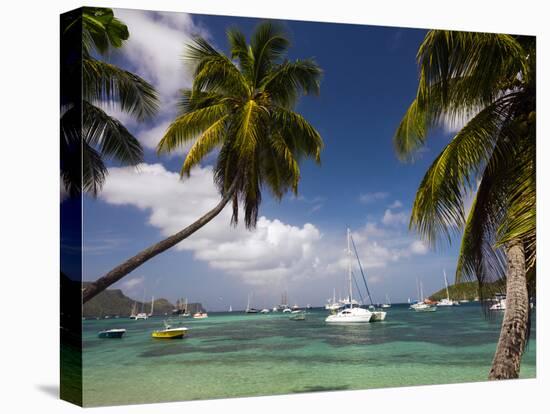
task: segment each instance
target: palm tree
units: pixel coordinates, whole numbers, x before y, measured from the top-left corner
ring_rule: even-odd
[[[182,91],[181,112],[168,128],[158,147],[159,154],[172,151],[189,142],[194,142],[181,167],[181,176],[189,175],[193,167],[215,149],[220,149],[214,168],[214,180],[222,198],[214,208],[188,227],[144,250],[115,268],[86,288],[82,297],[85,302],[148,260],[184,240],[219,214],[228,203],[232,203],[232,223],[237,224],[240,205],[243,209],[246,228],[255,227],[262,196],[262,188],[266,186],[277,200],[290,190],[297,194],[300,177],[299,162],[305,158],[313,158],[319,163],[323,142],[319,133],[294,109],[300,95],[319,92],[321,69],[312,59],[289,61],[285,56],[290,43],[281,26],[266,21],[257,27],[248,45],[243,32],[233,28],[226,33],[232,53],[229,57],[217,51],[205,40],[198,37],[189,45],[186,58],[194,68],[193,88]]]
[[[397,153],[404,159],[412,158],[416,150],[424,145],[429,131],[439,126],[443,120],[469,119],[432,163],[418,188],[411,216],[410,227],[415,229],[433,246],[463,234],[456,273],[457,281],[477,279],[482,289],[487,282],[502,280],[506,282],[507,308],[503,319],[501,332],[489,379],[518,378],[521,359],[529,333],[529,297],[535,286],[536,238],[535,147],[535,86],[535,39],[531,37],[481,33],[471,33],[435,30],[428,32],[417,54],[420,71],[417,95],[407,111],[397,130],[394,140]],[[474,195],[473,205],[466,218],[464,202],[468,195]]]
[[[158,103],[158,98],[153,86],[134,74],[116,66],[94,58],[94,55],[104,55],[113,48],[121,48],[129,36],[127,26],[115,17],[111,9],[97,8],[84,8],[74,13],[63,15],[61,22],[62,47],[61,60],[62,75],[61,94],[61,175],[64,186],[70,196],[76,197],[80,195],[83,187],[85,191],[95,196],[101,188],[107,174],[105,159],[111,158],[125,165],[134,165],[142,161],[143,151],[139,142],[126,128],[121,122],[106,113],[97,104],[116,106],[135,117],[140,122],[156,114]]]

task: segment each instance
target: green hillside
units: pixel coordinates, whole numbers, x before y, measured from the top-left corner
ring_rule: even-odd
[[[129,317],[135,302],[138,313],[142,310],[149,313],[151,308],[151,301],[142,303],[124,295],[120,289],[107,289],[99,294],[88,302],[83,307],[83,317],[95,317],[112,316]],[[154,300],[154,315],[162,315],[166,314],[170,315],[174,306],[167,300],[163,298]],[[193,313],[203,309],[201,303],[190,303],[188,306],[188,312]]]
[[[477,282],[467,282],[456,284],[449,286],[449,297],[453,300],[461,300],[465,299],[471,301],[480,296],[479,291],[479,287]],[[485,298],[492,296],[496,293],[505,291],[501,283],[493,283],[484,285]],[[446,289],[443,288],[429,296],[429,299],[436,301],[447,297]]]

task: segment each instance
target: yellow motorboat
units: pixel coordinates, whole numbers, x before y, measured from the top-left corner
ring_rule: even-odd
[[[183,338],[184,334],[185,336],[189,328],[183,327],[173,327],[165,322],[165,329],[157,330],[152,332],[152,337],[162,339],[176,339]]]

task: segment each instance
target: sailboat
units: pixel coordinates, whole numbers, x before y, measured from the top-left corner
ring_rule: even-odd
[[[145,289],[144,292],[142,301],[141,306],[141,311],[135,315],[135,320],[144,320],[148,319],[148,314],[144,311],[145,301]]]
[[[373,315],[369,310],[358,307],[354,307],[352,285],[352,276],[351,239],[351,233],[349,227],[347,230],[347,244],[348,266],[349,292],[349,305],[335,314],[329,315],[324,321],[328,323],[362,323],[369,322]]]
[[[185,298],[185,304],[183,309],[183,313],[180,315],[183,317],[189,317],[190,315],[188,311],[188,300],[189,299]]]
[[[287,292],[285,291],[281,296],[281,303],[277,306],[278,310],[280,310],[284,312],[290,312],[290,309],[288,303],[287,296]],[[285,310],[288,309],[288,311]]]
[[[381,307],[384,308],[391,308],[391,303],[387,294],[386,295],[386,303],[382,304]]]
[[[230,304],[228,312],[232,312],[232,307]]]
[[[445,285],[447,297],[442,299],[441,300],[437,302],[437,306],[453,306],[454,304],[455,303],[451,300],[450,299],[448,285],[446,274],[445,270],[443,270]]]
[[[250,307],[250,301],[252,294],[250,293],[247,298],[247,306],[245,312],[246,313],[252,314],[253,313],[258,313],[258,310]]]
[[[336,300],[335,289],[333,289],[333,297],[328,299],[326,305],[325,304],[325,309],[329,311],[335,313],[343,306]]]
[[[425,302],[424,300],[423,289],[423,285],[421,280],[419,286],[418,283],[418,278],[417,280],[417,290],[419,287],[419,299],[416,303],[411,305],[410,308],[417,312],[433,312],[437,310],[437,307],[434,306]]]
[[[136,312],[137,310],[137,302],[134,301],[134,302],[130,316],[130,319],[135,319],[137,314]]]
[[[154,296],[153,296],[151,301],[151,305],[150,314],[149,312],[148,317],[152,317],[153,316],[154,308]]]

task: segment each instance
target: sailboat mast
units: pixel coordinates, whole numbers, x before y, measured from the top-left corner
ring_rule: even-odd
[[[350,235],[350,230],[348,227],[347,231],[347,235],[348,263],[348,269],[349,287],[349,291],[350,309],[352,306],[352,271],[351,256]]]
[[[450,300],[449,293],[448,285],[445,269],[443,271],[445,283],[446,291],[447,295],[447,299],[448,301]]]

